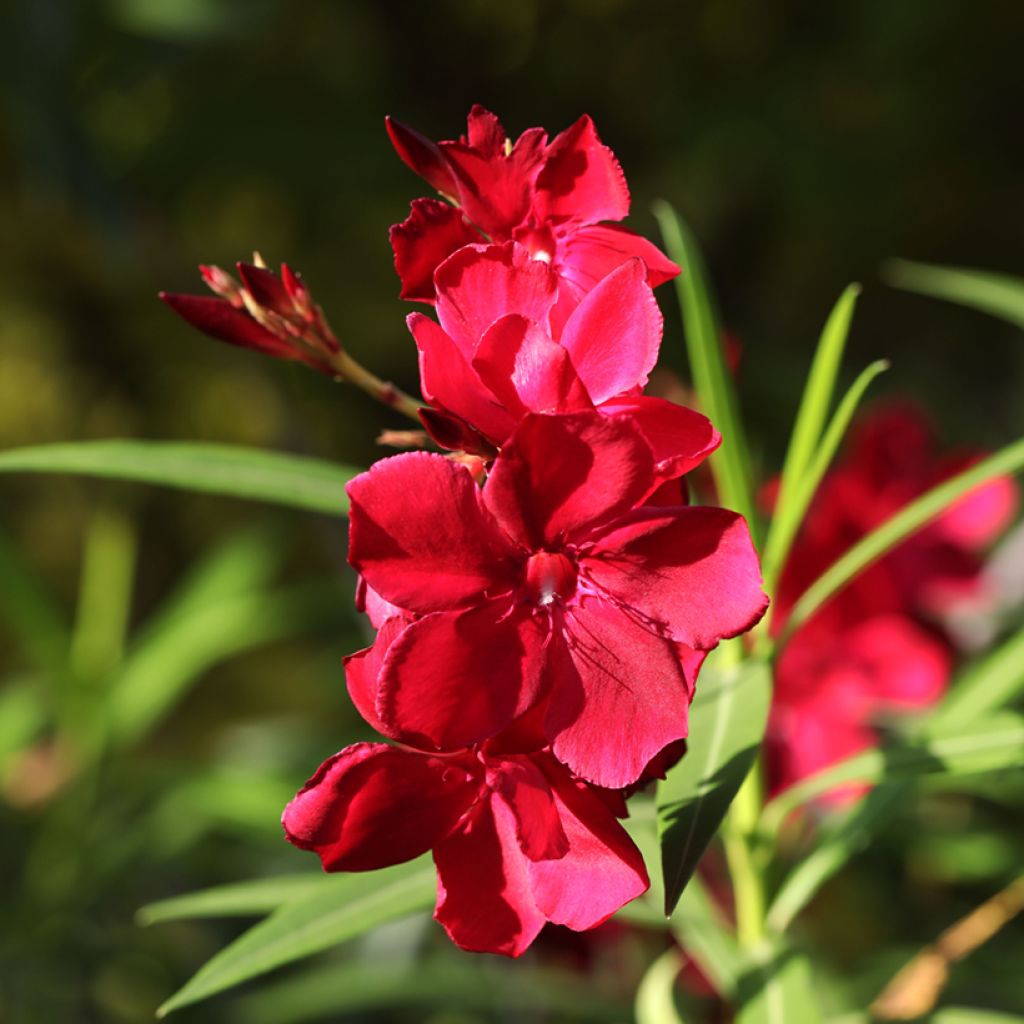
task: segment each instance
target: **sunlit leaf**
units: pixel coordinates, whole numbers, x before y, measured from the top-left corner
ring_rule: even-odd
[[[803,468],[792,489],[785,518],[772,521],[775,549],[767,552],[764,561],[765,583],[768,592],[773,593],[794,540],[822,481],[836,454],[863,396],[874,379],[889,368],[888,361],[880,360],[871,364],[862,371],[844,395],[809,461]]]
[[[420,860],[372,873],[340,874],[331,877],[329,886],[281,907],[208,961],[185,986],[160,1007],[161,1016],[181,1007],[195,1003],[283,965],[332,947],[387,922],[431,907],[435,898],[435,875],[432,865]]]
[[[788,814],[802,805],[818,798],[843,784],[895,782],[931,773],[951,775],[970,774],[1024,767],[1024,715],[1003,711],[979,721],[972,720],[956,724],[951,721],[942,733],[908,737],[905,741],[870,749],[835,764],[795,784],[772,800],[764,810],[761,827],[769,835],[774,835]]]
[[[1000,318],[1020,327],[1024,327],[1024,280],[1007,275],[974,269],[933,265],[903,260],[891,260],[883,267],[883,277],[890,284],[896,287],[960,304]]]
[[[660,955],[650,966],[644,975],[637,990],[635,1005],[635,1024],[686,1024],[682,1017],[676,1004],[675,994],[677,978],[683,965],[683,957],[678,949],[671,948]]]
[[[671,913],[707,846],[718,829],[731,802],[755,760],[765,728],[771,692],[771,680],[767,665],[760,661],[725,663],[738,653],[732,642],[722,645],[703,670],[690,711],[688,752],[657,787],[658,823],[662,852],[666,913]]]
[[[210,888],[150,903],[140,909],[136,915],[139,923],[145,926],[172,920],[197,918],[261,916],[324,887],[330,889],[332,879],[327,874],[310,873],[266,877]]]
[[[842,589],[859,574],[920,528],[940,515],[975,488],[997,477],[1020,472],[1024,467],[1024,439],[1020,439],[933,488],[906,506],[848,550],[805,591],[794,605],[786,624],[784,637],[788,637],[826,601]]]
[[[803,392],[784,461],[776,507],[765,543],[763,561],[767,586],[771,593],[789,547],[802,519],[802,512],[794,502],[809,465],[820,443],[840,366],[848,332],[860,286],[851,284],[842,294],[832,311],[821,334]]]
[[[346,484],[359,470],[310,457],[228,445],[134,440],[106,440],[55,444],[0,451],[0,472],[71,474],[125,480],[260,501],[338,516],[347,515]]]
[[[751,463],[733,380],[725,361],[722,344],[722,335],[701,253],[692,232],[667,202],[657,202],[654,209],[669,256],[684,269],[676,280],[691,374],[701,410],[709,417],[722,436],[722,445],[709,459],[721,504],[744,515],[756,539],[758,525],[753,494]]]
[[[740,979],[739,993],[740,1009],[736,1018],[737,1024],[818,1024],[823,1019],[819,1003],[814,991],[811,966],[807,958],[792,948],[781,943],[766,942],[751,951],[749,968]]]

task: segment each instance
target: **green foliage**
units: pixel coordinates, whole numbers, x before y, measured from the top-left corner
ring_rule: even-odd
[[[791,1024],[798,1021],[802,1024],[819,1024],[823,1019],[819,1000],[812,981],[813,969],[808,958],[783,942],[764,942],[751,951],[747,968],[739,980],[740,1009],[736,1018],[737,1024]]]
[[[722,343],[722,334],[700,250],[690,230],[669,204],[660,201],[654,208],[669,256],[684,269],[677,279],[677,291],[682,314],[690,370],[699,406],[720,432],[723,444],[709,459],[721,503],[743,515],[750,525],[753,534],[757,537],[757,520],[751,463],[733,380],[725,361]]]
[[[736,659],[738,640],[723,644],[705,665],[689,715],[689,737],[687,754],[658,786],[658,828],[661,842],[666,914],[672,912],[757,755],[764,729],[770,700],[771,682],[767,665],[759,661],[743,662]]]
[[[338,516],[348,513],[344,486],[359,470],[308,457],[226,445],[153,441],[110,440],[47,445],[0,451],[0,473],[57,473],[125,480],[254,500]]]
[[[793,606],[783,636],[788,637],[824,603],[875,562],[920,528],[939,516],[976,487],[1000,476],[1017,473],[1024,469],[1024,438],[1007,446],[964,471],[936,486],[903,508],[877,529],[860,540],[850,548],[803,593]]]
[[[1019,327],[1024,327],[1024,280],[999,273],[963,268],[939,266],[904,260],[891,260],[884,266],[884,276],[888,283],[896,287],[960,304],[995,316]]]
[[[160,1016],[218,993],[288,963],[332,947],[384,923],[430,907],[435,899],[435,874],[431,864],[418,860],[374,873],[368,886],[366,876],[359,874],[342,874],[323,878],[317,888],[279,906],[270,915],[208,961],[186,985],[160,1007]]]

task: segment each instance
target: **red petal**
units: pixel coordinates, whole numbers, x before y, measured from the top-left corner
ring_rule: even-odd
[[[258,305],[285,316],[295,314],[294,305],[280,278],[270,270],[245,263],[238,262],[236,268],[245,286]]]
[[[329,758],[287,806],[281,819],[289,842],[317,853],[326,871],[353,871],[372,870],[412,859],[432,848],[449,834],[476,798],[481,784],[465,768],[449,760],[425,756],[376,743],[358,743]]]
[[[575,124],[558,135],[547,148],[544,165],[537,177],[533,209],[540,220],[571,221],[579,223],[592,223],[602,220],[618,221],[629,215],[630,195],[622,169],[611,150],[601,143],[591,118],[584,114]]]
[[[737,635],[752,627],[765,612],[768,600],[761,590],[760,569],[745,520],[735,513],[717,507],[683,507],[641,509],[601,537],[581,565],[581,571],[623,605],[662,625],[674,639],[695,648],[710,649],[721,639]]]
[[[632,398],[614,399],[601,405],[601,411],[608,413],[623,413],[631,415],[652,447],[658,475],[666,480],[681,476],[695,468],[721,444],[721,436],[707,418],[698,412],[664,399],[643,396]]]
[[[440,192],[454,196],[457,189],[450,169],[441,151],[435,143],[410,127],[388,116],[385,120],[388,134],[395,149],[401,159],[415,172]]]
[[[592,404],[572,365],[567,351],[535,323],[520,315],[511,314],[497,320],[484,334],[473,362],[473,368],[503,406],[517,419],[528,413],[562,413],[592,409]]]
[[[377,731],[394,739],[403,739],[399,732],[390,730],[383,724],[377,713],[377,699],[380,676],[384,658],[390,645],[410,621],[404,617],[393,617],[381,626],[373,645],[348,656],[344,660],[346,683],[350,698],[363,719]]]
[[[546,921],[534,903],[527,871],[527,861],[518,845],[512,813],[502,802],[492,799],[481,803],[460,830],[434,848],[434,858],[438,873],[438,901],[434,916],[457,945],[466,950],[519,956],[528,948]]]
[[[562,767],[551,762],[548,770],[554,791],[554,798],[568,841],[568,851],[562,859],[534,861],[527,868],[536,905],[549,921],[580,931],[596,927],[627,903],[646,892],[650,883],[640,852],[604,802],[592,789],[572,780]]]
[[[646,384],[649,373],[656,363],[662,335],[662,318],[650,287],[646,284],[644,265],[638,260],[630,260],[603,279],[581,302],[567,322],[559,340],[569,353],[576,371],[596,405]]]
[[[499,125],[496,133],[494,126],[496,120],[475,131],[472,122],[470,142],[442,142],[440,148],[452,170],[459,200],[469,220],[496,242],[506,241],[529,214],[533,184],[544,157],[546,134],[541,128],[529,129],[519,137],[508,156],[504,152],[504,134]],[[496,146],[498,132],[502,136],[500,145]],[[481,144],[482,149],[474,145],[474,141]]]
[[[263,327],[247,313],[232,306],[227,300],[210,296],[198,296],[161,292],[159,297],[173,310],[194,327],[213,338],[235,345],[255,350],[281,359],[296,359],[300,358],[293,348]]]
[[[419,737],[417,744],[427,749],[456,750],[493,736],[533,705],[539,694],[545,623],[533,619],[525,605],[509,612],[507,602],[493,602],[478,608],[428,615],[408,626],[393,642],[386,655],[378,689],[377,712],[389,732]]]
[[[382,460],[348,484],[347,491],[351,500],[349,562],[383,598],[417,614],[474,603],[486,589],[497,586],[505,590],[516,577],[512,549],[482,505],[479,489],[468,472],[440,455],[415,451]]]
[[[569,846],[547,778],[529,757],[506,755],[488,771],[488,784],[507,805],[514,815],[518,842],[524,854],[531,860],[556,859],[565,855]]]
[[[476,371],[443,328],[423,314],[413,313],[406,320],[416,342],[419,353],[421,389],[425,398],[443,411],[451,413],[477,430],[494,444],[500,444],[508,436],[515,422],[510,413],[499,404],[480,379]]]
[[[446,203],[431,199],[415,199],[411,205],[411,213],[405,221],[390,228],[389,237],[393,251],[395,268],[402,282],[401,299],[433,303],[435,296],[433,277],[435,270],[450,255],[464,245],[480,241],[480,235],[468,223],[458,209]]]
[[[613,225],[591,225],[566,231],[561,241],[558,270],[560,274],[583,292],[589,291],[610,272],[631,258],[640,258],[646,266],[648,285],[653,288],[673,279],[681,272],[679,266],[665,256],[653,243],[625,228]]]
[[[635,506],[652,488],[653,460],[650,447],[628,417],[606,417],[596,413],[578,413],[564,416],[526,415],[498,456],[484,490],[484,501],[507,533],[529,548],[558,547],[565,541],[581,541],[599,526],[610,522]]]
[[[467,118],[467,133],[466,140],[469,146],[479,151],[481,157],[492,158],[503,155],[506,137],[505,131],[498,117],[480,104],[473,104]]]
[[[550,646],[551,693],[546,727],[556,756],[577,775],[600,786],[619,789],[637,780],[650,760],[668,744],[687,735],[688,709],[692,694],[672,643],[643,627],[628,613],[597,597],[588,596],[565,613],[565,639],[557,638]]]
[[[437,314],[442,326],[467,360],[471,360],[484,333],[497,319],[508,314],[520,314],[547,329],[549,312],[557,297],[558,279],[551,267],[542,261],[532,260],[526,250],[519,245],[510,244],[502,246],[467,245],[447,259],[438,269],[435,276]]]

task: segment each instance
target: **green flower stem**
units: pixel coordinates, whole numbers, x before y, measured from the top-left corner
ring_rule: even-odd
[[[725,852],[733,885],[737,923],[737,937],[744,948],[753,948],[763,939],[765,929],[766,901],[765,882],[759,858],[755,849],[757,826],[763,803],[762,781],[759,762],[755,762],[739,790],[729,810],[723,834]]]
[[[419,411],[421,404],[393,384],[382,380],[358,363],[343,348],[330,355],[329,362],[330,366],[340,378],[353,384],[384,404],[400,412],[420,425]]]

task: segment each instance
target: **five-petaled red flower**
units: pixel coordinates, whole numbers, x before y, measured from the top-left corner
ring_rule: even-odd
[[[391,240],[405,300],[434,301],[434,270],[452,253],[466,244],[515,240],[524,245],[534,259],[552,266],[563,284],[562,302],[568,309],[618,265],[637,256],[644,262],[651,287],[672,279],[680,269],[648,240],[614,224],[629,215],[630,195],[621,167],[611,151],[601,143],[591,119],[585,115],[548,143],[545,130],[531,127],[512,144],[495,115],[476,104],[468,115],[467,134],[456,141],[435,143],[398,121],[387,119],[388,131],[396,150],[405,163],[449,200],[415,199],[408,220],[391,228]]]
[[[351,502],[350,561],[376,593],[413,619],[381,633],[365,656],[380,666],[376,710],[383,724],[415,735],[422,749],[453,749],[488,739],[532,708],[543,707],[543,729],[555,755],[579,777],[606,788],[630,785],[659,750],[687,734],[687,710],[699,664],[720,639],[748,630],[765,611],[758,562],[741,516],[718,508],[644,505],[657,483],[654,452],[631,416],[590,413],[557,416],[527,414],[498,455],[482,490],[466,471],[438,454],[412,453],[383,460],[349,484]]]

